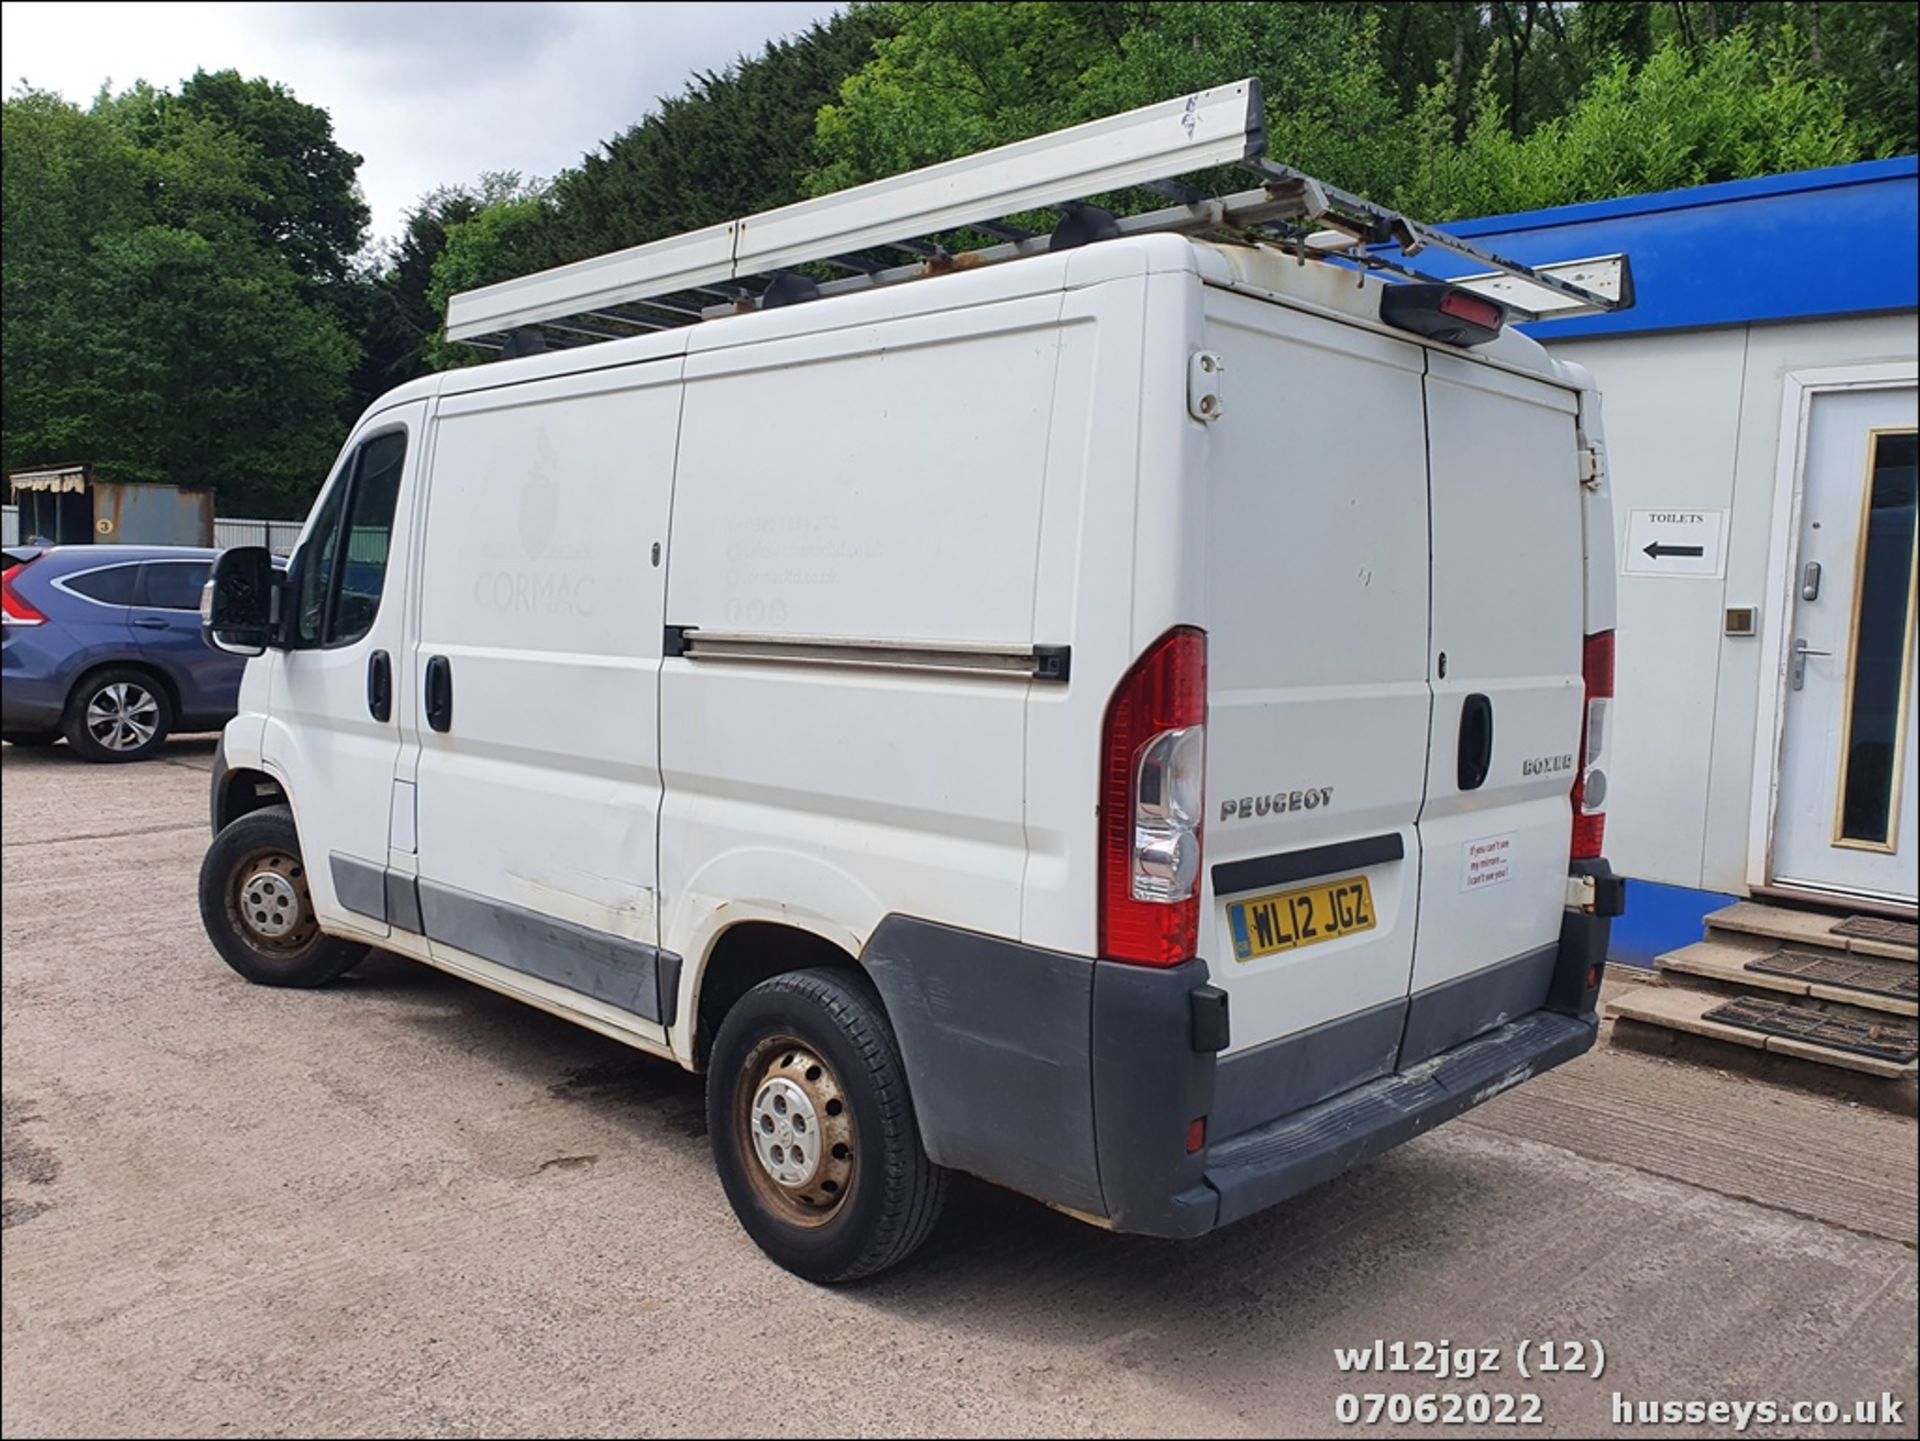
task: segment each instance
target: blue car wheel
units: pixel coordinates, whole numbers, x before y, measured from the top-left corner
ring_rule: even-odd
[[[84,758],[96,762],[124,762],[144,759],[155,753],[166,739],[172,724],[172,705],[165,688],[150,673],[136,668],[111,666],[87,678],[72,692],[62,728],[72,748]]]

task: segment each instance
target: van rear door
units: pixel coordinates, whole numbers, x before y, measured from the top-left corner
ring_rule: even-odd
[[[1544,1002],[1564,907],[1571,823],[1569,800],[1582,714],[1583,569],[1575,394],[1560,387],[1437,350],[1429,352],[1426,397],[1431,489],[1433,721],[1425,804],[1419,819],[1424,875],[1402,1069]]]
[[[1231,415],[1207,431],[1208,792],[1200,949],[1230,1000],[1231,1044],[1219,1067],[1211,1132],[1217,1138],[1391,1071],[1400,1045],[1413,958],[1429,719],[1427,462],[1422,407],[1424,353],[1418,346],[1218,288],[1206,288],[1206,346],[1221,355],[1231,380]]]

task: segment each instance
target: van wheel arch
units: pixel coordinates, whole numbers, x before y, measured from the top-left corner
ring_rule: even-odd
[[[746,920],[728,927],[713,940],[700,971],[695,1000],[694,1069],[704,1071],[715,1036],[732,1007],[757,985],[776,976],[802,970],[825,969],[864,974],[857,958],[831,939],[804,928],[775,922]]]
[[[278,805],[285,805],[292,809],[292,799],[278,778],[263,770],[243,767],[221,771],[215,802],[213,831],[216,835],[238,819],[255,811]]]

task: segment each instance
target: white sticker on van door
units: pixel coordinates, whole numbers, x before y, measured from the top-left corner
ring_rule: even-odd
[[[1462,891],[1471,891],[1502,883],[1510,879],[1514,835],[1509,833],[1467,841],[1462,848]]]

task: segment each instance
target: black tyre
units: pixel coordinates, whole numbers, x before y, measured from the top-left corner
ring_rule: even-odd
[[[61,729],[77,755],[94,762],[127,762],[150,758],[165,742],[173,721],[172,704],[165,687],[150,673],[139,668],[114,666],[85,677],[70,696]]]
[[[727,1013],[709,1057],[707,1112],[716,1165],[730,1203],[747,1232],[775,1263],[811,1281],[834,1284],[877,1273],[904,1261],[929,1235],[945,1202],[948,1174],[928,1160],[919,1136],[898,1045],[876,992],[858,973],[816,969],[779,975],[753,988]]]
[[[7,732],[0,735],[0,740],[22,748],[44,748],[56,744],[61,737],[58,732],[46,733],[21,733]]]
[[[256,984],[311,988],[330,983],[364,958],[368,948],[322,934],[314,914],[291,809],[283,805],[264,808],[239,817],[218,833],[203,860],[199,884],[200,909],[207,934],[222,957],[237,972]]]

